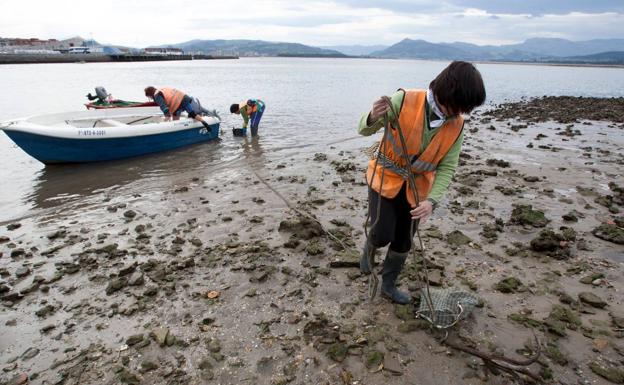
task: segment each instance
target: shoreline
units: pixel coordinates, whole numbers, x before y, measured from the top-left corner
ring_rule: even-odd
[[[123,54],[117,55],[87,54],[60,54],[56,55],[20,54],[0,54],[0,65],[7,64],[42,64],[65,63],[91,63],[114,62],[135,62],[158,61],[176,61],[199,60],[215,60],[240,59],[236,56],[189,55],[127,55]]]
[[[405,60],[439,62],[447,62],[455,59],[396,58],[387,58],[363,56],[315,55],[294,55],[286,54],[271,56],[223,56],[201,55],[181,55],[183,57],[154,55],[114,55],[80,54],[41,55],[33,54],[0,54],[0,65],[7,64],[41,64],[64,63],[72,63],[119,62],[162,61],[207,60],[216,60],[237,59],[266,57],[269,58],[295,58],[318,59],[363,59],[386,60]],[[473,63],[482,64],[527,65],[537,66],[582,67],[611,68],[624,68],[624,63],[616,64],[584,63],[550,62],[502,61],[490,60],[474,60]]]

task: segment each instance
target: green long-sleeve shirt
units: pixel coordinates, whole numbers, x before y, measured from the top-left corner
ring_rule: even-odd
[[[459,137],[446,155],[438,164],[432,188],[428,198],[432,199],[436,202],[440,201],[446,192],[457,167],[464,136],[463,130]],[[358,129],[360,135],[368,136],[374,134],[383,127],[383,117],[369,125],[367,124],[368,112],[361,117]],[[428,146],[434,136],[439,132],[440,128],[429,129],[429,127],[425,127],[421,144],[420,153]],[[398,91],[390,98],[395,110],[400,112],[403,101],[405,95],[403,91]],[[393,121],[394,115],[389,110],[389,118]]]
[[[248,107],[246,104],[242,105],[241,105],[239,109],[241,117],[244,119],[243,128],[247,128],[249,120],[249,116],[248,112],[249,106]]]

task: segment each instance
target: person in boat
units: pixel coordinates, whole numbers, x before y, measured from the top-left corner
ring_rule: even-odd
[[[385,143],[381,143],[379,156],[369,162],[366,177],[369,188],[368,208],[372,225],[360,259],[360,271],[368,275],[371,271],[376,249],[390,244],[382,268],[382,280],[381,295],[394,302],[403,304],[410,303],[410,296],[397,289],[396,283],[411,248],[415,229],[418,223],[425,223],[445,193],[456,170],[464,136],[462,114],[467,114],[485,102],[486,92],[480,72],[469,62],[454,61],[441,72],[430,84],[427,90],[398,90],[390,99],[384,98],[375,101],[370,111],[362,115],[358,129],[359,134],[367,136],[374,134],[383,127],[386,113],[391,125]],[[409,183],[402,142],[396,126],[400,126],[412,172],[415,176],[416,200]],[[396,116],[388,102],[393,106]]]
[[[165,87],[157,89],[152,86],[147,86],[144,91],[146,96],[157,103],[165,116],[165,120],[178,120],[182,112],[187,112],[189,117],[202,123],[202,124],[207,130],[211,130],[208,124],[202,117],[202,109],[198,100],[197,103],[192,102],[194,98],[176,89]]]
[[[247,128],[248,124],[250,124],[251,130],[251,135],[256,137],[258,130],[259,124],[266,107],[265,103],[259,99],[250,99],[240,104],[232,104],[230,107],[230,112],[234,114],[240,114],[243,119],[243,128]]]

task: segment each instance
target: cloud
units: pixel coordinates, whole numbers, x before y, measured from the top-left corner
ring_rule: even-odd
[[[431,0],[387,0],[383,1],[375,0],[336,0],[337,3],[344,4],[354,8],[363,8],[380,9],[400,13],[424,13],[439,12],[449,7],[444,3],[446,2]]]
[[[420,0],[337,0],[335,1],[356,8],[373,8],[389,10],[394,12],[409,13],[442,13],[452,9],[472,8],[480,9],[489,13],[542,15],[547,14],[568,14],[573,12],[592,13],[617,12],[624,13],[624,0],[567,0],[561,1],[539,0]]]
[[[197,2],[187,7],[179,7],[162,0],[109,0],[98,4],[96,11],[91,3],[75,0],[56,0],[52,2],[42,2],[38,0],[21,0],[17,2],[5,2],[0,18],[0,37],[17,37],[65,38],[77,35],[107,43],[139,47],[160,44],[171,44],[197,39],[253,39],[294,42],[314,45],[379,44],[393,44],[407,37],[435,42],[463,41],[478,44],[503,44],[520,42],[528,38],[539,36],[583,40],[624,36],[624,1],[595,0],[590,2],[573,0],[558,2],[531,0],[516,1],[472,0],[302,0],[295,2],[288,0],[269,0],[258,2],[231,0],[224,2]]]
[[[506,0],[502,1],[496,0],[448,0],[447,2],[455,6],[481,9],[489,13],[500,14],[519,14],[542,15],[550,14],[563,15],[575,12],[585,13],[624,12],[624,2],[620,0],[569,0],[559,1],[537,0]]]

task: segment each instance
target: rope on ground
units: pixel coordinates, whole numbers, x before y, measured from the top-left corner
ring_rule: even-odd
[[[346,252],[350,250],[356,253],[358,252],[351,248],[350,248],[344,244],[344,242],[324,228],[322,223],[316,218],[312,215],[295,207],[292,203],[277,190],[267,181],[252,167],[250,167],[252,171],[258,179],[262,183],[285,203],[287,207],[299,215],[306,218],[318,223],[320,225],[323,232],[334,241],[338,243]]]
[[[510,375],[522,383],[522,380],[518,374],[524,375],[532,380],[536,383],[544,383],[540,376],[531,372],[527,367],[536,362],[537,362],[541,354],[541,347],[537,337],[534,333],[533,335],[537,349],[534,355],[526,360],[520,361],[502,356],[497,356],[486,353],[459,343],[451,339],[444,340],[443,344],[455,349],[472,355],[481,358],[488,369],[494,372],[498,370],[502,371]]]

